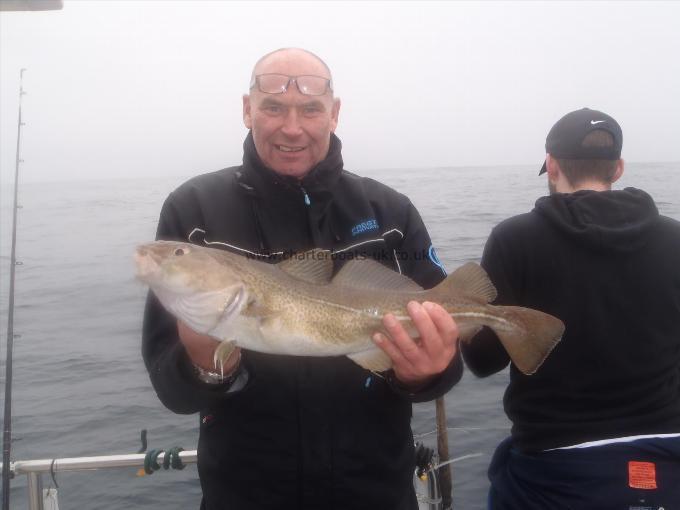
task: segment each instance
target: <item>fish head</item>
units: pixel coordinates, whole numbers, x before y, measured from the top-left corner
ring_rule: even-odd
[[[214,330],[219,323],[223,323],[238,315],[247,303],[248,299],[247,289],[237,270],[216,257],[216,250],[199,247],[188,243],[165,241],[159,241],[138,246],[135,255],[137,278],[148,285],[166,309],[197,332],[207,334]]]
[[[202,291],[210,291],[242,283],[236,272],[228,270],[231,268],[218,263],[211,251],[188,243],[165,241],[158,241],[153,243],[138,246],[135,255],[137,270],[137,278],[154,288],[162,287],[179,294],[189,294]]]

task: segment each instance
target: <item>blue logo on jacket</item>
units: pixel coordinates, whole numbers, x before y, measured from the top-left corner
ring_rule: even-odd
[[[433,245],[430,245],[428,252],[428,255],[432,263],[439,267],[444,274],[446,275],[447,273],[443,265],[439,259],[436,253],[435,249]]]
[[[378,230],[379,228],[377,221],[374,219],[370,219],[357,224],[353,228],[352,226],[351,232],[353,237],[358,235],[369,231]]]

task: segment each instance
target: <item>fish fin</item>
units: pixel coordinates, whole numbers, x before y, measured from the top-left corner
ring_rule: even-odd
[[[267,315],[260,317],[259,326],[259,331],[262,336],[266,338],[276,338],[281,336],[280,332],[282,327],[281,322],[281,313],[271,313]]]
[[[229,357],[236,347],[235,343],[232,341],[221,341],[217,347],[213,356],[213,362],[215,369],[220,369],[220,372],[223,372],[223,367],[224,363]]]
[[[277,264],[277,267],[292,277],[299,280],[313,284],[322,285],[328,284],[331,280],[334,267],[331,252],[327,250],[316,249],[305,252],[294,254],[289,258]]]
[[[348,354],[347,357],[363,368],[375,372],[380,372],[388,370],[392,367],[392,361],[387,354],[377,348],[352,354]]]
[[[266,318],[271,317],[276,315],[280,315],[280,312],[274,312],[267,306],[257,302],[252,302],[254,303],[250,304],[243,310],[242,315],[248,317],[253,317]]]
[[[481,330],[483,326],[474,324],[466,324],[461,322],[458,323],[459,333],[459,337],[460,341],[468,342]]]
[[[443,300],[448,296],[460,293],[479,299],[486,304],[492,301],[497,297],[497,292],[486,272],[481,266],[473,262],[468,262],[457,269],[431,291]]]
[[[517,327],[502,330],[494,328],[496,334],[515,365],[523,374],[530,375],[535,373],[562,338],[565,327],[563,322],[555,317],[540,311],[521,307],[503,306],[503,315]]]
[[[349,287],[374,290],[376,289],[396,291],[401,291],[418,292],[424,289],[407,277],[397,272],[390,269],[373,259],[367,258],[357,258],[347,262],[333,279],[332,283]]]

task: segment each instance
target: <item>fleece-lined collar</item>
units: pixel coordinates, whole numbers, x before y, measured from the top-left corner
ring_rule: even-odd
[[[257,153],[251,132],[250,131],[244,142],[243,172],[239,179],[249,187],[252,195],[260,197],[265,197],[269,200],[299,200],[303,190],[313,199],[322,200],[324,195],[329,195],[335,184],[339,179],[343,169],[343,163],[341,151],[342,147],[341,141],[335,134],[331,134],[329,151],[325,159],[320,162],[301,180],[290,176],[282,176],[265,166]]]

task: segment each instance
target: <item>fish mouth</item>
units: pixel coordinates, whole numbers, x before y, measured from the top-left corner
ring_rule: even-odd
[[[148,281],[148,279],[160,271],[160,265],[154,256],[153,252],[143,247],[138,247],[134,255],[134,259],[136,267],[136,277],[143,281]]]

